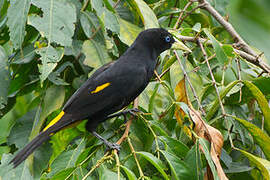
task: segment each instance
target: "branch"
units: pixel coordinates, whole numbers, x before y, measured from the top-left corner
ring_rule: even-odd
[[[207,64],[209,71],[212,81],[213,84],[215,88],[216,92],[219,102],[222,112],[223,117],[224,116],[226,115],[224,107],[221,100],[219,91],[218,90],[217,84],[215,80],[214,76],[212,72],[211,67],[209,63],[207,54],[201,42],[198,39],[198,42],[197,40],[198,44],[202,51],[203,55],[204,58]]]
[[[128,136],[129,131],[130,127],[131,124],[133,119],[134,119],[134,116],[131,116],[131,117],[126,124],[126,128],[124,134],[122,136],[116,143],[120,145]],[[137,97],[134,101],[134,108],[137,108],[138,110],[139,97]]]
[[[187,8],[191,6],[193,3],[193,1],[189,1],[185,6],[182,11],[181,11],[177,20],[174,26],[174,29],[178,28],[180,25],[179,23],[183,15]]]
[[[235,53],[239,55],[244,59],[245,59],[249,62],[259,67],[265,71],[265,72],[270,73],[270,66],[266,63],[264,61],[260,61],[257,55],[256,57],[250,54],[240,50],[233,48]],[[212,44],[213,43],[209,40],[203,38],[197,37],[187,36],[177,35],[177,39],[178,38],[183,41],[185,41],[197,43],[197,39],[202,43]]]
[[[252,63],[262,68],[265,72],[270,73],[270,67],[265,63],[263,61],[249,46],[241,37],[236,31],[233,26],[222,17],[206,0],[198,0],[199,4],[201,8],[206,10],[227,30],[237,43],[243,50],[246,53],[252,56],[253,56]]]
[[[186,77],[186,81],[187,80],[192,92],[194,97],[196,100],[201,111],[204,116],[205,114],[205,112],[202,106],[195,90],[194,87],[193,87],[188,75],[187,76],[187,72],[186,72],[184,67],[183,66],[181,62],[181,60],[178,55],[176,51],[175,50],[173,51],[176,57],[183,72],[184,76],[185,79]]]

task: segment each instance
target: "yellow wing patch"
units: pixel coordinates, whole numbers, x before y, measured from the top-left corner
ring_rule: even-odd
[[[60,120],[64,114],[64,111],[62,111],[59,113],[60,114],[56,116],[43,130],[44,131],[48,129],[48,128],[52,126]]]
[[[103,84],[99,86],[97,86],[95,90],[91,91],[91,94],[97,93],[97,92],[101,91],[110,85],[110,83],[107,83]]]

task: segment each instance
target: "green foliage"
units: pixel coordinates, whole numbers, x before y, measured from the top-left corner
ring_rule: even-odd
[[[196,110],[204,109],[205,115],[201,112],[202,120],[222,132],[224,143],[220,160],[223,169],[229,179],[270,179],[270,156],[269,152],[270,114],[269,106],[270,92],[270,77],[262,73],[262,69],[248,62],[235,51],[236,47],[235,41],[224,27],[205,9],[197,8],[199,2],[194,2],[187,5],[189,1],[135,0],[120,1],[112,0],[0,0],[0,158],[0,179],[140,179],[190,179],[203,180],[208,164],[214,178],[219,180],[219,171],[211,154],[211,147],[208,141],[197,135],[190,118],[189,107],[182,102],[177,102],[178,97],[184,89],[176,90],[177,85],[186,76],[186,92],[190,102]],[[60,112],[63,105],[68,99],[97,68],[108,62],[116,60],[132,43],[141,31],[153,27],[162,27],[170,30],[179,42],[184,38],[200,38],[205,55],[196,40],[185,40],[172,50],[161,54],[157,71],[161,79],[154,77],[139,99],[139,108],[146,114],[141,114],[132,122],[128,137],[121,145],[121,150],[119,154],[109,152],[104,155],[105,148],[102,143],[86,131],[84,127],[85,121],[75,127],[58,132],[15,170],[8,163],[17,151],[33,138]],[[229,21],[256,52],[265,51],[262,59],[269,64],[269,15],[270,3],[266,0],[259,1],[251,0],[239,0],[231,1],[222,0],[209,2],[224,17],[229,17]],[[105,122],[98,127],[97,131],[110,141],[115,142],[120,139],[125,129],[123,116]],[[180,121],[175,114],[180,106],[186,114]],[[194,137],[189,137],[188,130]]]

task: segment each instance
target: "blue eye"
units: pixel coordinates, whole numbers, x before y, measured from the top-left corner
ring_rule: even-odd
[[[172,39],[168,36],[166,36],[165,39],[166,42],[170,42],[171,40]]]

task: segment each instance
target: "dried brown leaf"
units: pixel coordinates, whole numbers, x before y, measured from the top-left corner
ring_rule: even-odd
[[[195,125],[194,130],[195,133],[200,137],[204,138],[209,141],[211,145],[211,149],[210,151],[211,157],[217,169],[217,171],[218,175],[221,180],[226,180],[228,179],[225,174],[220,163],[220,157],[223,144],[223,137],[221,133],[215,128],[205,123],[203,119],[201,117],[200,113],[192,108],[193,107],[189,107],[190,109],[190,116]],[[210,168],[207,168],[207,175],[206,173],[204,179],[210,180],[214,178],[213,177],[211,173]]]

